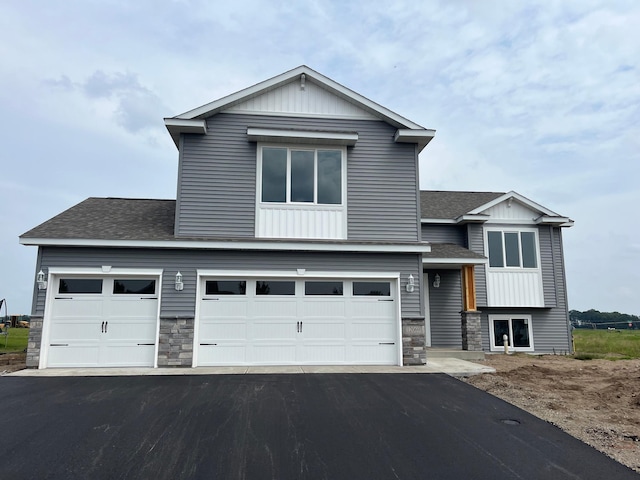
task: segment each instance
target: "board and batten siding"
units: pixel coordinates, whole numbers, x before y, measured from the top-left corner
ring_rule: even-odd
[[[78,248],[64,247],[40,247],[41,253],[37,267],[47,272],[49,267],[66,268],[92,267],[97,268],[106,265],[116,268],[143,268],[164,269],[161,304],[161,316],[191,316],[195,315],[196,295],[196,269],[245,271],[249,272],[264,270],[289,272],[297,278],[296,269],[303,268],[307,270],[305,277],[312,278],[314,272],[399,272],[401,276],[401,305],[403,318],[419,318],[423,316],[420,280],[422,271],[421,256],[417,254],[392,254],[329,252],[276,252],[204,250]],[[44,314],[45,290],[37,290],[33,310],[34,315]],[[177,270],[183,274],[184,291],[176,291],[174,285]],[[416,281],[415,291],[409,294],[405,288],[409,274],[413,275]]]
[[[207,119],[208,134],[204,135],[186,134],[182,136],[180,157],[176,220],[176,237],[213,237],[232,238],[255,237],[256,179],[257,158],[255,142],[248,142],[247,127],[284,129],[325,130],[357,132],[359,137],[355,146],[347,148],[347,204],[348,240],[418,241],[418,181],[416,173],[417,157],[415,144],[394,143],[395,128],[381,121],[316,118],[300,118],[276,116],[236,114],[219,114]]]
[[[454,348],[458,349],[462,347],[461,316],[462,305],[461,288],[461,275],[460,270],[441,269],[443,270],[427,270],[429,278],[429,311],[431,338],[431,348]],[[440,288],[433,288],[433,278],[437,272],[440,276]]]
[[[466,235],[466,229],[463,227],[450,225],[421,224],[422,240],[431,243],[450,243],[467,248]]]

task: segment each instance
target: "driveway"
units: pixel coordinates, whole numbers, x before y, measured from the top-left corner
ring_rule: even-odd
[[[299,374],[293,375],[135,376],[119,377],[0,377],[2,452],[0,459],[0,478],[182,479],[424,479],[638,479],[635,473],[548,424],[473,387],[446,375],[394,374]]]

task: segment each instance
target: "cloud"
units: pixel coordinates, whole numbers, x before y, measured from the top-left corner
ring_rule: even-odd
[[[56,79],[45,79],[44,84],[52,88],[68,92],[77,91],[82,92],[84,96],[93,101],[107,101],[111,103],[113,119],[116,123],[130,133],[136,134],[147,129],[156,129],[162,126],[161,119],[166,116],[169,109],[157,94],[140,83],[138,76],[130,72],[125,73],[117,72],[109,74],[101,70],[97,70],[84,80],[74,82],[67,75],[63,75]]]

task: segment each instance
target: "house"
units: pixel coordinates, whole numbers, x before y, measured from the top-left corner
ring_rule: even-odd
[[[378,105],[304,65],[241,91],[164,121],[178,151],[178,184],[176,200],[89,198],[20,236],[21,244],[39,246],[27,362],[29,367],[176,366],[311,364],[365,364],[424,365],[429,348],[488,351],[501,348],[504,333],[515,350],[542,352],[570,349],[561,230],[572,221],[515,193],[419,192],[418,156],[436,133]]]

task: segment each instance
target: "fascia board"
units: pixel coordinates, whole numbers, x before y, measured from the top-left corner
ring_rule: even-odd
[[[174,118],[165,118],[164,121],[165,125],[177,147],[179,146],[180,133],[186,133],[205,134],[207,133],[206,122],[205,120],[189,120]]]
[[[329,90],[335,94],[355,104],[378,117],[387,121],[397,128],[403,128],[421,130],[425,130],[423,127],[368,99],[304,65],[302,65],[289,71],[199,107],[188,111],[174,117],[181,119],[191,119],[208,117],[245,100],[259,95],[287,83],[302,74],[306,76],[308,81],[312,81]]]
[[[341,244],[318,242],[306,242],[284,241],[280,242],[258,241],[205,241],[183,240],[162,240],[156,241],[134,240],[103,240],[81,239],[20,238],[20,244],[30,246],[61,246],[84,247],[129,248],[192,249],[231,250],[278,251],[317,251],[340,252],[372,252],[395,253],[431,253],[431,246],[427,244],[414,245],[398,244]]]
[[[551,216],[558,216],[560,215],[535,202],[513,191],[511,191],[499,197],[468,212],[468,214],[478,214],[485,210],[505,201],[511,198],[515,199],[526,206],[538,211],[543,214]]]
[[[490,219],[490,215],[478,214],[465,214],[467,215],[462,215],[456,218],[455,222],[461,224],[466,223],[485,223]]]
[[[574,222],[569,217],[549,216],[544,215],[539,217],[535,220],[535,224],[544,225],[567,226],[573,226]]]
[[[435,130],[431,129],[398,129],[394,136],[394,141],[398,143],[413,143],[418,145],[419,152],[423,150],[430,141],[434,138]]]
[[[432,218],[421,218],[421,223],[426,224],[455,224],[458,222],[454,219],[450,219]]]
[[[306,143],[327,144],[336,145],[351,146],[355,145],[358,139],[358,134],[355,132],[339,132],[317,131],[294,130],[284,129],[274,129],[250,127],[246,129],[249,141],[262,142],[277,142]]]
[[[432,264],[443,265],[480,265],[487,264],[488,259],[484,258],[437,258],[423,257],[422,263],[432,265]]]

